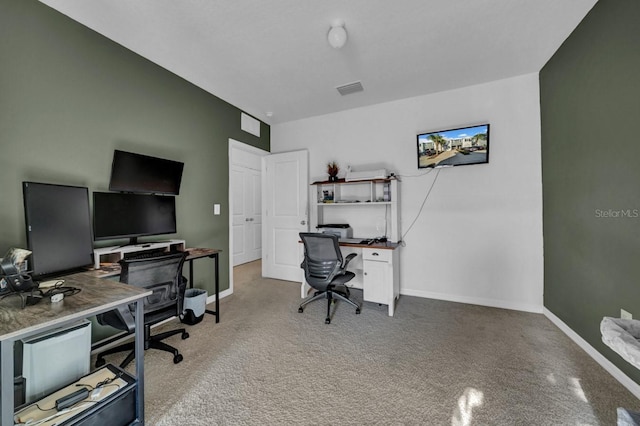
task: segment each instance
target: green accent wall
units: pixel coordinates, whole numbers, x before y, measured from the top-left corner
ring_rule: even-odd
[[[188,246],[221,248],[220,265],[221,290],[229,288],[228,138],[270,151],[270,128],[261,123],[261,138],[240,130],[241,110],[35,0],[1,0],[0,9],[0,257],[10,246],[26,247],[21,182],[27,180],[60,184],[87,186],[90,191],[107,191],[114,148],[185,162],[181,193],[177,198],[178,234],[155,239],[183,238]],[[194,262],[196,286],[213,293],[213,262],[208,259]],[[222,204],[222,215],[213,216],[213,203]],[[124,244],[124,239],[99,245]]]
[[[544,250],[544,306],[636,382],[640,383],[640,372],[602,343],[599,325],[603,316],[619,317],[621,307],[640,319],[640,133],[637,126],[640,121],[640,2],[636,0],[600,0],[540,72],[542,143]]]

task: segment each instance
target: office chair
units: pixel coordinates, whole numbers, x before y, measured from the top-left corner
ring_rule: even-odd
[[[299,305],[298,312],[302,313],[306,304],[321,298],[327,298],[327,315],[324,324],[330,324],[330,310],[332,302],[337,299],[345,301],[356,308],[356,314],[360,314],[360,306],[349,298],[349,288],[344,285],[356,275],[346,270],[348,264],[357,254],[351,253],[343,260],[339,245],[337,236],[329,234],[317,233],[299,233],[304,245],[304,259],[300,267],[304,269],[306,282],[317,291]]]
[[[121,266],[120,282],[152,290],[152,295],[143,298],[144,310],[144,350],[151,348],[173,353],[173,362],[176,364],[182,361],[183,357],[177,349],[163,342],[164,338],[180,333],[183,340],[190,336],[184,328],[173,330],[155,335],[151,335],[151,326],[159,322],[178,315],[181,311],[186,284],[182,276],[182,267],[187,253],[180,252],[162,255],[150,258],[130,259],[124,259],[119,262]],[[134,305],[130,304],[97,316],[98,323],[131,333],[135,330]],[[103,356],[129,350],[130,352],[119,367],[124,368],[133,360],[135,355],[134,342],[128,342],[98,354],[95,365],[96,369],[106,363]]]

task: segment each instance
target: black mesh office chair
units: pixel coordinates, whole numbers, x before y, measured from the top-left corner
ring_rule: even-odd
[[[124,259],[120,261],[121,269],[120,282],[152,290],[152,295],[143,298],[144,308],[144,349],[153,348],[173,353],[173,360],[176,364],[182,361],[183,357],[177,349],[163,342],[164,338],[180,333],[183,340],[190,336],[184,328],[173,330],[155,335],[151,335],[151,326],[161,321],[178,315],[182,310],[182,306],[186,284],[182,277],[182,267],[187,253],[173,253],[150,258],[135,259]],[[98,315],[98,323],[132,333],[135,328],[134,318],[135,312],[133,304]],[[134,342],[128,342],[98,354],[96,362],[96,368],[105,364],[104,356],[129,350],[130,352],[119,367],[124,368],[132,361],[135,355]]]
[[[324,323],[330,324],[331,320],[330,315],[331,303],[336,299],[343,300],[356,308],[356,314],[360,314],[360,306],[349,298],[350,294],[349,289],[345,284],[353,278],[355,274],[346,270],[348,263],[358,254],[352,253],[343,259],[338,242],[338,238],[334,235],[319,233],[299,233],[304,245],[304,259],[300,267],[304,269],[306,282],[317,291],[313,295],[303,301],[300,305],[298,312],[302,313],[308,303],[321,298],[327,298],[327,315]]]

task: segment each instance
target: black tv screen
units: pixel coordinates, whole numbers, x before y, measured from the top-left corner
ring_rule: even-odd
[[[26,232],[28,247],[32,252],[29,268],[35,278],[76,269],[89,265],[93,263],[93,240],[92,236],[88,189],[84,187],[69,186],[30,182],[23,182],[23,192]]]
[[[130,238],[130,244],[137,244],[137,237],[176,233],[176,218],[175,197],[154,195],[121,193],[93,192],[93,212],[94,236],[96,240]]]
[[[109,190],[113,191],[175,195],[179,195],[184,163],[125,151],[115,150],[113,159]]]
[[[417,146],[418,168],[427,168],[464,165],[489,163],[489,123],[475,126],[422,133],[417,135]]]

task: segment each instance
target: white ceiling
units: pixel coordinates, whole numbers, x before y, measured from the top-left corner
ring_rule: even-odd
[[[598,0],[246,0],[40,0],[53,8],[269,124],[275,124],[317,115],[481,83],[539,71]],[[326,37],[331,24],[343,20],[349,37],[346,47],[339,50],[330,47]],[[365,91],[341,97],[335,87],[361,80]]]

